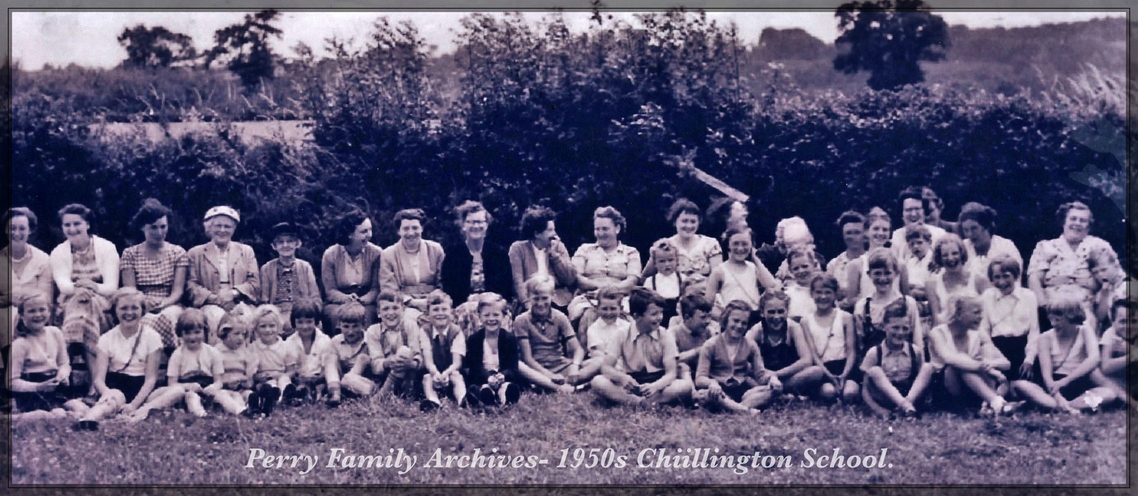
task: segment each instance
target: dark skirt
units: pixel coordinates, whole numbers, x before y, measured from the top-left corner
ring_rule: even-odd
[[[13,392],[12,395],[16,410],[20,412],[28,412],[40,410],[49,411],[61,407],[67,398],[57,390],[51,391],[21,392]],[[28,382],[41,383],[48,381],[55,377],[57,373],[56,371],[51,371],[40,373],[25,373],[21,374],[21,379]]]

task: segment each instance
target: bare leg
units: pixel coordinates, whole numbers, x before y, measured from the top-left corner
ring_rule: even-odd
[[[434,381],[430,373],[423,374],[422,383],[423,393],[426,400],[439,404],[441,403],[438,393],[434,385]]]
[[[806,368],[791,376],[784,384],[784,389],[788,389],[797,392],[803,392],[815,390],[824,378],[824,369],[820,366],[812,366]]]
[[[463,377],[459,372],[455,371],[451,375],[450,379],[454,395],[456,402],[461,402],[466,397],[467,389]]]
[[[560,385],[554,383],[549,377],[526,365],[519,362],[519,371],[524,378],[532,384],[534,385],[550,391],[559,391]]]
[[[623,404],[637,404],[643,402],[643,399],[627,392],[621,387],[612,382],[609,378],[603,375],[598,375],[591,380],[591,386],[594,392],[603,398],[616,403]]]
[[[909,393],[905,399],[914,405],[922,398],[926,390],[930,384],[935,371],[935,367],[928,363],[923,363],[910,389]]]
[[[1054,410],[1058,408],[1058,402],[1040,386],[1032,382],[1021,380],[1017,380],[1012,383],[1012,388],[1022,397],[1034,404],[1048,410]]]
[[[201,396],[194,392],[190,391],[185,393],[184,399],[187,410],[196,417],[204,417],[208,414],[204,408]]]
[[[751,389],[744,393],[740,402],[743,406],[749,409],[756,409],[765,405],[771,401],[774,396],[769,387],[760,386]]]
[[[374,382],[362,376],[355,374],[348,374],[343,377],[341,381],[343,387],[356,394],[363,396],[368,396],[372,395],[376,387]]]
[[[584,362],[579,370],[579,374],[581,383],[586,383],[599,374],[603,365],[603,357],[590,358]]]
[[[842,401],[846,403],[854,403],[858,399],[860,391],[858,383],[852,380],[846,380],[843,387],[842,394]]]
[[[693,388],[693,383],[687,379],[676,379],[669,384],[660,394],[658,400],[658,404],[669,404],[691,396]]]
[[[903,407],[908,401],[891,382],[887,377],[883,369],[879,366],[875,366],[865,373],[866,383],[866,389],[872,388],[871,395],[874,391],[885,398],[894,406],[899,407]]]
[[[1081,411],[1088,410],[1092,410],[1103,404],[1108,404],[1112,402],[1116,399],[1114,392],[1111,388],[1101,386],[1088,390],[1069,403],[1071,407]],[[1092,406],[1088,401],[1089,396],[1094,396],[1101,398],[1101,402]]]
[[[213,396],[214,401],[218,403],[225,411],[231,414],[236,415],[240,414],[247,408],[246,403],[241,394],[235,391],[223,390]]]

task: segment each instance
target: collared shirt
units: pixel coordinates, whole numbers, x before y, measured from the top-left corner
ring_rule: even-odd
[[[589,326],[586,332],[586,343],[589,357],[592,358],[603,355],[610,347],[611,342],[615,339],[620,339],[632,324],[627,318],[618,318],[611,324],[607,323],[604,319],[599,318]]]
[[[560,367],[567,359],[563,351],[563,344],[570,339],[576,337],[571,324],[565,314],[555,309],[551,309],[551,313],[548,318],[538,318],[528,311],[520,315],[515,319],[512,329],[514,337],[519,340],[528,340],[533,357],[536,361],[544,367]]]
[[[685,281],[702,282],[710,275],[712,269],[711,264],[712,259],[722,261],[723,257],[722,249],[718,241],[714,238],[702,235],[696,235],[696,240],[686,249],[681,246],[679,233],[668,238],[676,249],[677,263],[677,272],[682,275]]]
[[[299,334],[295,332],[286,339],[287,343],[294,347],[300,359],[298,373],[300,377],[311,378],[323,377],[325,361],[331,353],[332,339],[320,330],[316,329],[311,347],[306,353],[303,342]]]
[[[683,353],[701,347],[709,339],[718,333],[718,327],[713,325],[715,322],[709,322],[703,333],[697,336],[693,334],[689,328],[680,320],[677,325],[670,327],[669,330],[672,334],[677,345],[678,352]]]
[[[618,358],[617,368],[627,373],[646,372],[650,373],[664,370],[664,358],[669,357],[675,357],[679,354],[674,337],[671,333],[662,327],[647,333],[640,333],[637,326],[633,325],[610,343],[610,349],[605,353]]]
[[[124,250],[121,261],[121,270],[131,269],[134,273],[137,289],[148,297],[161,298],[169,297],[172,292],[176,270],[180,268],[188,269],[190,264],[185,248],[165,242],[156,259],[150,259],[145,256],[145,244],[140,244],[129,247]]]
[[[634,248],[620,243],[610,251],[607,251],[596,243],[587,243],[580,246],[572,257],[573,264],[579,274],[590,279],[610,283],[619,283],[631,275],[639,275],[642,267],[639,251]]]
[[[905,343],[905,345],[898,349],[892,349],[887,344],[878,348],[885,350],[885,356],[880,358],[881,366],[887,377],[893,384],[907,380],[912,375],[912,364],[913,360],[911,347],[910,343]]]
[[[905,263],[914,256],[910,249],[906,240],[907,227],[901,227],[893,232],[891,239],[891,245],[895,255],[900,263]],[[934,246],[936,241],[946,234],[945,230],[939,227],[927,224],[924,224],[931,234],[931,242]]]
[[[170,384],[179,383],[179,379],[193,373],[201,373],[216,378],[224,375],[225,370],[223,358],[220,352],[210,345],[202,343],[197,351],[191,351],[184,346],[178,347],[170,357],[167,367],[167,376]]]
[[[433,325],[429,325],[430,331],[430,344],[432,352],[433,363],[440,372],[451,366],[453,362],[454,355],[465,356],[467,352],[466,343],[466,337],[458,325],[450,324],[443,332],[439,332]]]
[[[248,345],[250,352],[257,357],[258,365],[257,374],[282,374],[291,366],[300,366],[300,353],[295,347],[280,339],[271,344],[266,344],[258,338]]]
[[[1040,241],[1036,246],[1031,256],[1027,271],[1028,276],[1038,275],[1049,298],[1059,293],[1069,293],[1083,300],[1091,298],[1096,283],[1089,268],[1088,259],[1103,257],[1102,253],[1107,252],[1113,254],[1114,250],[1108,243],[1100,238],[1087,235],[1077,248],[1072,249],[1069,243],[1063,238]]]
[[[365,333],[364,339],[369,349],[373,371],[379,375],[384,372],[377,368],[381,361],[394,356],[402,346],[406,346],[410,349],[412,356],[421,359],[425,336],[414,320],[402,319],[399,325],[394,328],[386,328],[382,322],[369,327]]]
[[[357,360],[362,360],[367,361],[369,357],[368,352],[368,345],[362,337],[357,343],[345,343],[343,333],[332,338],[330,354],[338,366],[342,375],[351,370],[356,364]]]
[[[1030,290],[1017,285],[1010,294],[1005,295],[997,288],[988,288],[980,298],[983,308],[984,316],[979,329],[992,337],[1011,337],[1028,336],[1028,342],[1026,348],[1028,357],[1035,357],[1039,332],[1038,306],[1035,294]]]
[[[259,365],[256,356],[250,352],[248,346],[242,346],[236,349],[232,349],[223,343],[219,343],[215,348],[217,350],[222,362],[224,372],[223,377],[223,381],[228,382],[239,380],[251,379],[256,372]]]

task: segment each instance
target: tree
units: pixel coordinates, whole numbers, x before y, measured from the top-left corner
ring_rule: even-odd
[[[127,57],[123,62],[123,66],[129,68],[150,68],[169,67],[180,62],[194,60],[197,56],[196,50],[192,45],[192,38],[186,34],[172,32],[161,26],[150,28],[140,24],[131,28],[127,28],[118,36],[117,40],[127,51]]]
[[[947,25],[941,17],[931,14],[927,6],[920,0],[880,0],[876,2],[852,2],[840,5],[835,14],[839,21],[840,36],[835,41],[836,45],[849,45],[849,52],[838,54],[834,60],[834,68],[848,74],[864,70],[872,73],[867,83],[873,90],[896,89],[907,84],[916,84],[924,81],[924,75],[918,62],[923,61],[937,62],[945,58],[944,50],[950,45],[947,33]]]
[[[206,68],[216,60],[224,56],[228,56],[227,69],[238,75],[245,89],[252,89],[258,86],[263,79],[273,78],[274,65],[277,58],[268,43],[270,37],[281,37],[282,31],[271,24],[279,18],[280,11],[269,9],[250,15],[246,15],[243,23],[229,26],[216,31],[214,37],[217,45],[206,53],[205,64]]]

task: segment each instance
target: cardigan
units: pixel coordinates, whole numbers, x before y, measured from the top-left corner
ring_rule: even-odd
[[[456,305],[467,301],[471,293],[470,277],[474,259],[464,241],[457,244],[447,246],[445,250],[446,256],[443,260],[440,277],[442,289],[452,298]],[[512,281],[510,261],[505,249],[496,244],[486,242],[482,249],[483,271],[485,279],[485,291],[499,294],[508,301],[514,293]]]
[[[317,284],[312,266],[306,261],[299,259],[294,259],[294,265],[297,285],[294,289],[294,298],[309,298],[320,299],[321,295]],[[260,270],[261,289],[260,294],[260,302],[266,304],[273,304],[277,282],[278,268],[281,262],[278,258],[270,261],[262,266]]]
[[[338,304],[348,303],[351,299],[344,290],[350,289],[350,285],[344,278],[339,269],[350,262],[350,256],[343,245],[337,244],[327,248],[322,257],[322,272],[321,277],[327,297],[327,303]],[[379,292],[379,265],[383,250],[375,244],[368,242],[364,246],[360,254],[364,272],[359,286],[370,288],[360,299],[367,304],[373,303],[376,296]]]
[[[438,286],[440,271],[445,255],[443,248],[439,243],[428,240],[420,240],[420,250],[426,250],[427,266],[423,267],[418,282],[414,284],[408,284],[412,269],[407,265],[409,255],[400,241],[384,249],[380,261],[379,281],[381,290],[402,293],[408,296],[420,296],[429,292]]]
[[[109,296],[117,290],[119,285],[119,265],[120,259],[117,249],[113,243],[97,236],[89,235],[94,250],[95,260],[103,280],[97,287],[97,292],[104,296]],[[70,295],[74,293],[76,288],[71,278],[73,259],[70,241],[65,241],[53,249],[50,256],[53,278],[57,287],[62,295]]]
[[[193,307],[200,307],[206,304],[206,299],[220,289],[221,283],[218,268],[220,253],[214,242],[210,242],[192,248],[186,253],[190,263],[188,278],[188,289]],[[247,245],[232,240],[229,244],[227,260],[230,276],[229,280],[231,287],[253,302],[257,301],[260,295],[259,267],[253,249]]]
[[[548,262],[549,274],[556,280],[556,286],[553,298],[554,303],[562,307],[567,306],[572,299],[573,295],[569,289],[575,285],[576,279],[576,270],[573,266],[568,252],[563,243],[552,243],[548,253]],[[523,293],[525,283],[528,279],[538,272],[538,265],[532,242],[527,240],[514,242],[509,249],[509,257],[514,285],[518,292],[517,296],[523,300],[527,298]]]
[[[486,383],[491,373],[483,366],[485,334],[485,329],[479,329],[467,339],[467,354],[463,357],[462,372],[469,385]],[[518,343],[514,336],[504,329],[498,330],[499,370],[508,382],[516,382],[520,379]]]

